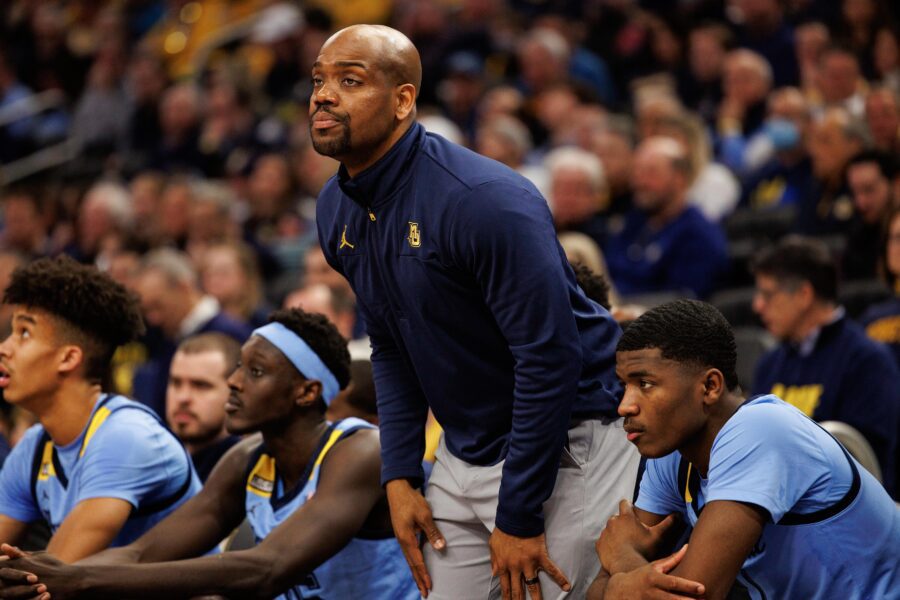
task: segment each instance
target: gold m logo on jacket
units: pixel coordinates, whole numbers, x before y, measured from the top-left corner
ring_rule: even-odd
[[[421,235],[418,223],[413,222],[409,222],[409,232],[407,238],[410,247],[417,248],[421,246]]]

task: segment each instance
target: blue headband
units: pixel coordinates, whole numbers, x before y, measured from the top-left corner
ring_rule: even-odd
[[[301,337],[280,323],[272,322],[264,326],[256,329],[251,333],[264,338],[278,348],[300,373],[308,379],[312,379],[320,381],[322,385],[322,396],[327,406],[333,400],[340,390],[339,384],[332,373],[320,358]]]

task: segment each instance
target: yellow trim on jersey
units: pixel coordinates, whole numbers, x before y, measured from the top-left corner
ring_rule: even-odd
[[[55,469],[53,465],[52,455],[53,451],[53,441],[47,441],[44,445],[40,468],[38,472],[37,481],[45,481],[52,477],[56,477]]]
[[[87,446],[98,429],[105,421],[108,418],[112,411],[104,406],[97,410],[93,417],[83,440],[79,454],[79,458],[83,457]]]
[[[692,467],[692,463],[688,463],[687,474],[685,481],[685,485],[684,496],[686,503],[691,504],[692,502],[692,496],[690,492],[690,476]]]
[[[312,481],[318,471],[318,469],[323,461],[325,456],[330,449],[338,440],[345,431],[335,428],[332,432],[328,440],[320,452],[315,462],[310,474],[309,481]]]
[[[275,459],[269,455],[263,454],[259,458],[256,464],[248,477],[246,489],[247,491],[264,498],[270,498],[274,492],[276,471]]]

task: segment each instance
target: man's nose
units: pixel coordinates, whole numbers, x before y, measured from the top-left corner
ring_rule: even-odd
[[[10,350],[9,346],[12,335],[11,334],[5,338],[0,343],[0,355],[5,357],[10,355]]]
[[[626,390],[618,407],[618,414],[623,417],[632,416],[637,414],[638,410],[637,404],[634,401],[631,393],[626,389]]]
[[[333,88],[327,83],[323,82],[321,86],[314,91],[313,98],[314,102],[318,105],[321,105],[325,104],[332,105],[337,103],[337,95],[333,92]]]

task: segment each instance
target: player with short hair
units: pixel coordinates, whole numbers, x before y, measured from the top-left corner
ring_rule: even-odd
[[[323,316],[294,309],[274,312],[270,323],[256,330],[242,348],[240,365],[228,379],[231,392],[226,408],[228,430],[234,434],[262,433],[239,443],[227,453],[213,471],[199,495],[130,546],[104,553],[80,565],[66,565],[42,555],[27,556],[6,545],[6,554],[17,557],[0,575],[6,588],[0,590],[0,598],[22,597],[45,588],[53,598],[131,598],[190,597],[202,594],[221,594],[230,597],[291,600],[302,598],[379,598],[405,600],[419,596],[391,527],[387,503],[380,482],[380,448],[376,427],[354,417],[331,423],[324,418],[326,406],[349,380],[349,356],[344,338]],[[188,560],[209,550],[247,517],[258,542],[255,548]],[[41,583],[27,583],[25,572],[37,574]]]
[[[882,486],[827,432],[806,416],[772,394],[744,400],[737,392],[735,340],[729,324],[714,307],[698,301],[680,300],[650,310],[627,327],[617,347],[617,373],[626,385],[620,408],[628,438],[648,460],[634,509],[626,500],[620,504],[620,514],[609,521],[596,546],[604,569],[590,590],[589,599],[637,598],[650,589],[686,597],[725,598],[730,592],[744,598],[865,599],[895,597],[900,585],[900,513]],[[661,563],[647,565],[664,550],[665,534],[674,517],[683,518],[693,529],[687,549]]]
[[[29,430],[9,456],[0,475],[0,541],[17,543],[31,521],[45,520],[53,533],[47,551],[64,561],[74,561],[94,554],[110,546],[126,545],[136,539],[198,490],[200,486],[184,448],[149,409],[121,396],[103,393],[103,386],[114,350],[142,333],[143,326],[136,298],[106,275],[67,258],[42,259],[15,270],[3,300],[13,306],[12,332],[0,346],[0,382],[6,402],[32,412],[40,422]]]

